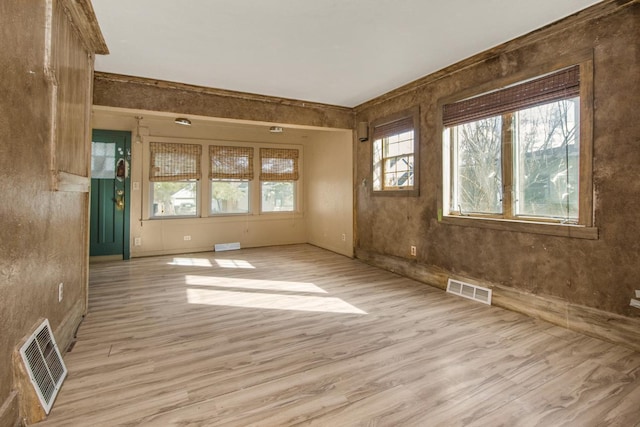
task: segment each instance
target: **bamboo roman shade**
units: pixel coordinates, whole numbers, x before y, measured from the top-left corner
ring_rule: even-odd
[[[374,126],[373,131],[373,141],[378,140],[387,137],[400,134],[414,130],[414,123],[413,116],[407,117],[377,126]]]
[[[160,181],[201,180],[201,156],[202,148],[200,145],[190,144],[170,143],[152,142],[150,145],[150,173],[149,180],[153,182]]]
[[[267,148],[261,148],[260,152],[261,168],[260,181],[294,181],[299,179],[299,169],[298,165],[299,149]]]
[[[213,145],[209,147],[210,164],[209,179],[234,179],[251,180],[254,178],[253,165],[253,155],[254,149],[250,147],[220,146]]]
[[[548,75],[519,84],[472,98],[449,104],[443,106],[443,123],[446,127],[473,121],[523,109],[550,102],[579,96],[580,86],[580,69],[577,65]]]

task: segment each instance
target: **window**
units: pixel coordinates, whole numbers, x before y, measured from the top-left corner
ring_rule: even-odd
[[[218,146],[214,145],[209,147],[210,164],[211,198],[210,213],[214,215],[221,214],[238,214],[250,212],[249,202],[250,198],[250,182],[253,178],[253,147]]]
[[[261,171],[260,175],[261,187],[261,212],[271,212],[296,211],[296,183],[299,178],[299,168],[298,164],[299,156],[299,149],[270,148],[260,148]]]
[[[116,163],[116,143],[92,142],[91,161],[91,179],[116,179],[116,171],[115,167]]]
[[[506,88],[443,106],[445,184],[444,215],[497,219],[591,225],[589,201],[591,170],[590,140],[588,135],[581,137],[581,120],[586,103],[581,100],[581,67],[577,65]]]
[[[417,195],[418,183],[417,153],[418,129],[417,123],[418,119],[417,109],[406,111],[373,124],[373,170],[372,180],[374,193],[383,194],[383,193],[392,194]]]
[[[198,203],[199,181],[201,177],[201,169],[200,165],[202,149],[201,145],[189,144],[151,142],[150,147],[150,174],[149,179],[150,183],[151,217],[171,217],[198,216]]]

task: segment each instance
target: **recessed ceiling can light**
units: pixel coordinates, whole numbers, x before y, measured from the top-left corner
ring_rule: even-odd
[[[273,126],[268,130],[272,133],[282,133],[283,131],[283,127]]]
[[[189,126],[192,124],[190,120],[187,118],[181,118],[179,117],[174,120],[175,123],[178,124],[182,125]]]

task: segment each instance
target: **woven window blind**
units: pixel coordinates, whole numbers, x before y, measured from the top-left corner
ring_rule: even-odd
[[[254,178],[253,165],[253,155],[254,149],[250,147],[220,146],[209,146],[210,166],[209,179],[236,179],[251,180]]]
[[[152,142],[150,145],[150,173],[149,180],[153,182],[191,180],[197,180],[201,179],[201,156],[202,148],[200,145],[190,144],[170,143]]]
[[[414,130],[414,126],[413,117],[407,117],[394,121],[376,126],[373,129],[373,140],[377,140],[395,135],[396,135]]]
[[[294,181],[299,179],[299,169],[298,165],[299,149],[265,148],[261,148],[260,151],[261,166],[260,181]]]
[[[454,103],[443,105],[443,123],[446,127],[473,121],[523,109],[550,102],[579,96],[580,86],[580,69],[578,65],[520,84]]]

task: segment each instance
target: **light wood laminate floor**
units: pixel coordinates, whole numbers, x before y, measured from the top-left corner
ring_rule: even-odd
[[[452,296],[423,284],[306,244],[225,252],[156,257],[91,265],[90,312],[79,330],[77,345],[65,358],[69,373],[48,420],[38,426],[159,425],[289,426],[294,425],[331,426],[638,426],[640,422],[640,353],[508,311]]]

